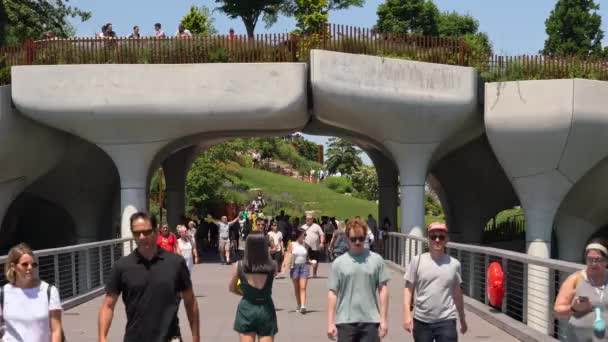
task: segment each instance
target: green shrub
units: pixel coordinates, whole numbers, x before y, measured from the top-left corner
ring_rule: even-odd
[[[325,186],[334,191],[338,193],[344,194],[345,193],[352,193],[353,190],[352,185],[349,179],[345,177],[342,177],[332,176],[327,178],[324,182]]]

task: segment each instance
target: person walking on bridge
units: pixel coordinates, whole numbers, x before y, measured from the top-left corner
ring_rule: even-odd
[[[314,222],[314,218],[312,214],[307,214],[305,218],[305,224],[301,228],[306,232],[306,236],[304,241],[308,249],[308,257],[316,262],[313,263],[313,273],[312,277],[315,278],[317,277],[318,264],[321,259],[321,254],[324,249],[325,243],[325,235],[322,229],[318,224]]]
[[[608,264],[608,249],[604,240],[600,239],[594,239],[585,247],[585,269],[571,274],[563,283],[557,296],[554,308],[556,319],[568,319],[567,330],[567,341],[577,342],[590,341],[606,341],[606,322],[608,322],[608,304],[606,299],[608,291],[608,272],[606,268]]]
[[[218,250],[222,264],[230,265],[230,225],[231,225],[238,221],[240,213],[231,221],[229,221],[226,215],[220,217],[222,218],[218,221],[212,218],[211,215],[208,215],[208,219],[214,222],[218,226],[219,236],[218,246]]]
[[[456,326],[457,317],[460,321],[460,333],[465,334],[468,329],[464,309],[463,295],[461,287],[462,282],[460,262],[444,252],[448,239],[448,228],[444,223],[434,222],[428,226],[429,252],[414,257],[410,263],[405,274],[404,304],[404,329],[413,334],[415,342],[452,341],[458,341],[458,335]],[[412,316],[412,303],[415,308]]]
[[[368,227],[361,219],[349,220],[346,230],[346,235],[349,239],[350,243],[349,251],[335,259],[332,263],[329,280],[328,307],[328,327],[327,334],[330,339],[338,338],[338,342],[378,342],[388,334],[388,317],[389,295],[387,284],[390,278],[382,257],[377,254],[366,249],[364,245]]]
[[[181,337],[177,317],[180,300],[183,299],[191,330],[193,342],[200,342],[200,333],[198,304],[195,298],[189,273],[184,259],[180,256],[157,247],[156,242],[157,230],[151,227],[149,215],[138,211],[130,217],[130,225],[137,247],[134,252],[120,259],[113,265],[99,314],[98,325],[98,342],[106,342],[118,297],[121,293],[127,316],[127,322],[123,342],[137,342],[146,341],[155,342],[180,341]]]
[[[5,275],[8,283],[0,288],[0,327],[4,328],[4,335],[0,330],[0,341],[11,342],[25,341],[30,342],[62,342],[62,306],[57,288],[39,279],[38,270],[39,264],[31,248],[24,244],[19,244],[9,250],[5,265]]]
[[[273,281],[277,271],[276,265],[269,255],[269,242],[266,236],[261,232],[256,232],[249,235],[246,240],[243,260],[235,264],[229,286],[229,291],[242,297],[238,306],[233,329],[239,333],[240,342],[255,342],[257,337],[259,342],[274,342],[274,337],[278,332],[277,316],[272,298],[272,291]]]

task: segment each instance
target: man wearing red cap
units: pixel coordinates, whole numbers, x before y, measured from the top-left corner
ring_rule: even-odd
[[[404,277],[406,282],[404,292],[404,329],[412,334],[416,342],[451,341],[458,341],[458,335],[456,327],[457,317],[460,321],[460,330],[463,335],[467,330],[463,301],[461,270],[460,262],[444,252],[448,241],[448,228],[444,223],[434,222],[428,226],[429,252],[413,257]],[[414,309],[410,305],[414,303]]]

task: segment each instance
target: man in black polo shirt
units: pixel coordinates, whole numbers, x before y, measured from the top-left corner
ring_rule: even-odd
[[[198,305],[194,295],[189,273],[184,260],[181,256],[167,252],[157,247],[156,242],[157,233],[156,229],[151,227],[150,220],[147,214],[139,212],[132,215],[130,219],[131,229],[138,248],[132,253],[118,260],[112,268],[110,279],[106,285],[106,294],[99,314],[98,329],[99,342],[106,342],[113,315],[114,308],[120,294],[125,305],[127,316],[127,324],[123,342],[136,342],[145,341],[156,342],[181,341],[177,315],[180,299],[183,298],[192,333],[192,342],[200,342]]]

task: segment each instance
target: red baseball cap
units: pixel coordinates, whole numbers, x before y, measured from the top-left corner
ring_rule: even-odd
[[[429,224],[428,229],[429,232],[437,230],[439,230],[443,231],[447,233],[448,232],[448,228],[447,227],[444,223],[438,222],[434,222]]]

